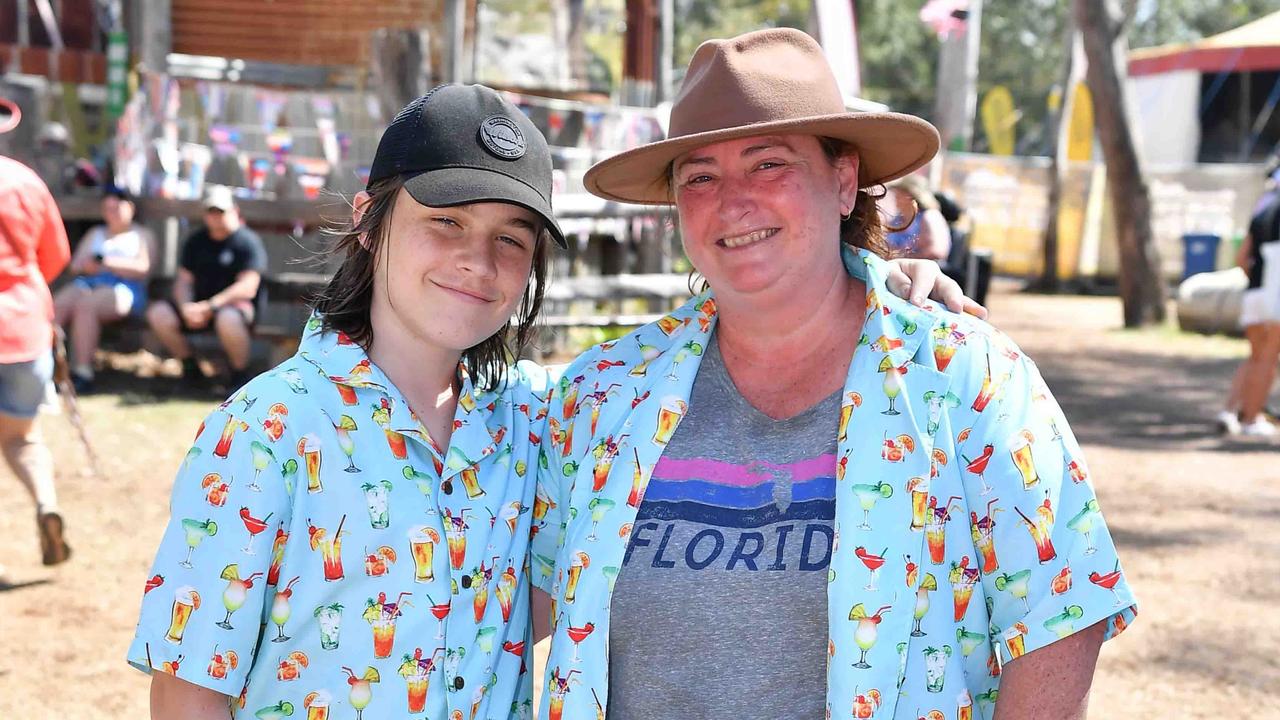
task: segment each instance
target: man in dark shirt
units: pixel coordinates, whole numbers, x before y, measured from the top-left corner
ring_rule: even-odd
[[[147,322],[169,352],[183,362],[183,379],[196,382],[204,380],[185,335],[194,332],[214,330],[228,358],[232,385],[238,387],[248,380],[246,370],[250,355],[251,331],[260,308],[262,275],[267,268],[267,257],[260,237],[243,225],[230,188],[213,185],[205,195],[204,227],[189,236],[184,246],[171,297],[152,304],[147,311]]]

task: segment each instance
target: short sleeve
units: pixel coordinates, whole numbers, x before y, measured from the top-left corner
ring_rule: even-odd
[[[1136,615],[1136,601],[1123,572],[1078,444],[1034,363],[1014,351],[1010,342],[1008,354],[1019,355],[1010,365],[1007,356],[991,355],[991,367],[1010,367],[983,390],[993,391],[995,400],[978,414],[970,434],[958,447],[963,456],[970,507],[977,509],[970,526],[989,604],[993,644],[1001,648],[1006,662],[1105,620],[1107,640],[1122,631]]]
[[[247,271],[254,271],[264,275],[268,268],[268,257],[261,237],[254,232],[246,230],[241,235],[241,263],[240,272]]]
[[[162,670],[193,684],[238,697],[253,664],[264,615],[275,531],[289,523],[291,506],[289,489],[268,441],[238,417],[220,408],[208,415],[175,478],[171,496],[170,518],[145,585],[137,631],[128,653],[129,663],[141,671]]]

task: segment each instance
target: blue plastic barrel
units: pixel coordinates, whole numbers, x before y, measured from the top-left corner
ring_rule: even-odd
[[[1184,270],[1183,279],[1199,273],[1215,271],[1218,246],[1221,240],[1220,236],[1211,234],[1188,234],[1183,236],[1184,250]]]

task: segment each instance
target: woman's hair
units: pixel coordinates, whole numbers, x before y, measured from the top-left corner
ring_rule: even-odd
[[[375,273],[380,260],[385,266],[389,261],[384,252],[390,231],[392,214],[404,179],[394,176],[373,184],[368,190],[369,200],[359,222],[348,221],[325,229],[334,239],[327,253],[329,257],[339,256],[343,259],[329,282],[312,298],[312,306],[319,313],[324,331],[341,331],[369,352],[375,341],[371,320]],[[532,279],[527,287],[516,317],[514,332],[510,321],[491,336],[463,352],[462,361],[477,388],[488,390],[496,389],[505,382],[507,365],[516,360],[530,341],[543,300],[548,263],[549,233],[545,228],[538,233],[532,264]]]
[[[865,249],[887,260],[892,255],[886,240],[885,226],[876,203],[885,193],[884,187],[879,185],[870,187],[859,187],[856,197],[854,207],[849,216],[841,221],[840,230],[841,241],[854,247]],[[828,161],[834,165],[839,158],[856,154],[856,147],[845,141],[828,137],[819,137],[818,141]],[[889,228],[897,231],[903,228]]]

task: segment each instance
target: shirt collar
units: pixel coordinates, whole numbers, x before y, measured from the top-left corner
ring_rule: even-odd
[[[841,253],[845,267],[851,276],[864,282],[867,288],[867,315],[860,344],[870,344],[877,350],[886,354],[894,365],[900,367],[916,356],[922,344],[936,322],[936,317],[930,313],[936,309],[932,304],[918,307],[890,292],[887,287],[888,263],[871,251],[842,244]]]

